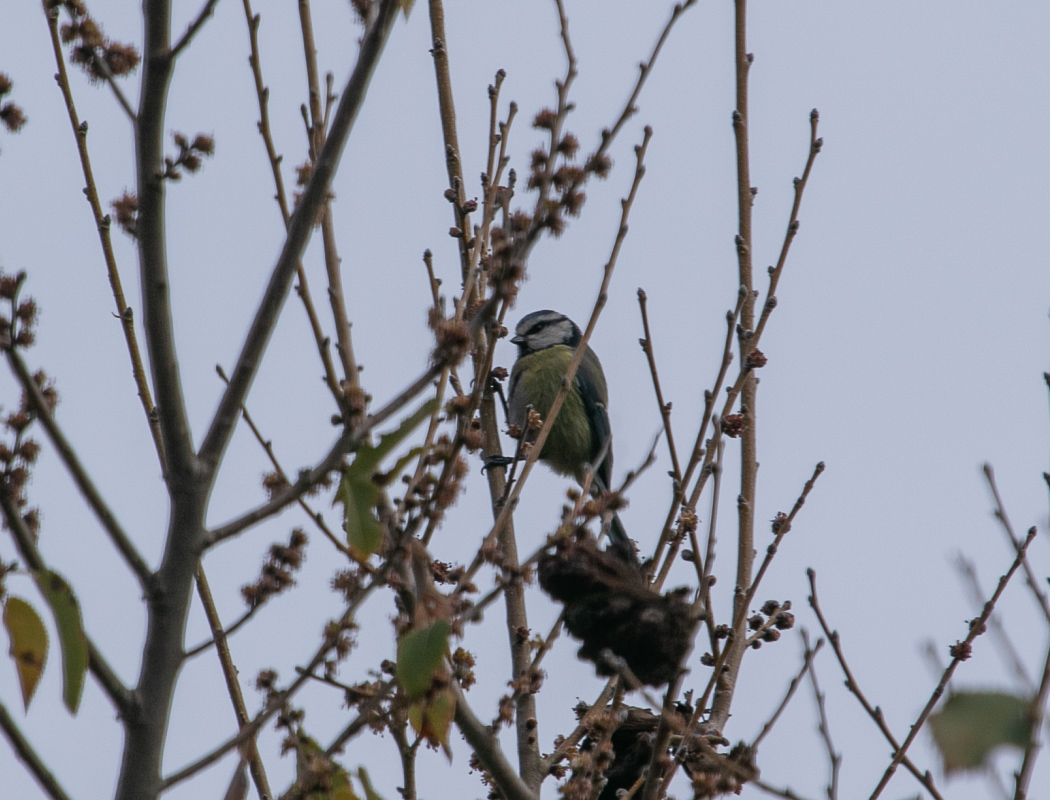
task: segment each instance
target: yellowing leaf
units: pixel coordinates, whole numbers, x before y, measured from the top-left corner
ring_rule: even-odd
[[[48,650],[48,637],[45,627],[33,607],[27,602],[17,597],[11,596],[5,601],[3,613],[3,621],[10,640],[10,654],[15,663],[25,708],[27,710],[44,669]]]
[[[448,742],[448,737],[455,711],[455,697],[450,689],[446,688],[413,703],[407,708],[407,717],[414,731],[425,739],[432,746],[441,745],[447,757],[451,760],[451,752]]]
[[[396,678],[410,700],[422,697],[430,688],[433,675],[440,666],[447,651],[450,626],[448,622],[440,620],[428,627],[410,631],[403,635],[399,643],[396,667]]]
[[[1029,745],[1030,719],[1028,715],[1031,703],[1029,699],[999,692],[959,692],[951,695],[936,714],[929,718],[932,734],[943,760],[946,773],[964,770],[973,770],[985,766],[992,752],[1000,746],[1009,745],[1023,749]]]
[[[420,450],[415,450],[398,460],[393,470],[385,476],[377,476],[378,469],[383,459],[425,419],[430,416],[437,407],[437,399],[433,398],[404,420],[394,431],[381,435],[377,445],[362,445],[356,452],[354,462],[344,469],[335,501],[344,505],[344,528],[353,556],[364,561],[378,550],[382,541],[382,527],[375,517],[373,510],[380,497],[381,489],[380,483],[389,483]]]
[[[78,602],[70,586],[61,576],[50,570],[33,572],[33,576],[52,612],[57,628],[63,663],[63,700],[70,713],[75,715],[80,703],[89,656],[87,641],[84,631]]]

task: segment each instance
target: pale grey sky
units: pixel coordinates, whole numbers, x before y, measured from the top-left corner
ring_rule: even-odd
[[[789,509],[817,460],[828,466],[758,594],[793,602],[798,622],[816,635],[804,569],[817,569],[824,611],[840,632],[857,679],[902,739],[935,684],[920,647],[932,639],[942,660],[976,613],[952,566],[958,552],[975,560],[988,592],[1012,560],[978,469],[991,461],[1016,528],[1047,530],[1048,403],[1046,385],[1050,299],[1050,8],[1042,4],[889,0],[876,4],[801,1],[751,4],[751,135],[757,268],[774,263],[807,147],[809,110],[819,107],[825,145],[806,192],[801,225],[762,347],[770,362],[761,372],[759,520]],[[593,303],[645,123],[656,131],[608,304],[592,342],[608,375],[618,474],[640,462],[660,424],[643,355],[635,289],[647,291],[658,360],[681,448],[694,434],[704,389],[712,384],[736,287],[731,4],[703,2],[680,20],[613,154],[617,165],[609,181],[590,185],[584,214],[561,239],[537,247],[513,317],[551,306],[583,323]],[[58,416],[124,524],[155,562],[164,533],[166,500],[130,373],[60,96],[43,13],[31,3],[7,3],[0,26],[0,63],[30,121],[19,136],[0,134],[0,268],[25,271],[43,313],[29,362],[55,376],[62,398]],[[457,285],[426,10],[422,3],[394,31],[336,179],[335,213],[357,352],[366,386],[380,403],[425,366],[428,293],[420,254],[429,247],[449,289]],[[233,361],[282,239],[257,121],[242,7],[226,0],[177,68],[166,125],[172,131],[215,133],[216,153],[199,174],[169,187],[170,257],[180,363],[198,441],[222,390],[213,368]],[[520,174],[542,136],[528,125],[565,69],[552,2],[449,2],[449,49],[468,181],[482,170],[488,115],[486,87],[499,67],[508,71],[502,97],[521,106],[509,146]],[[90,634],[128,682],[136,675],[144,616],[135,586],[53,457],[44,454],[29,493],[45,512],[40,546],[77,588]],[[570,126],[587,152],[614,119],[672,6],[589,0],[568,5],[580,72]],[[113,791],[121,736],[108,703],[89,680],[78,719],[61,710],[57,653],[25,718],[10,661],[0,662],[0,696],[74,798],[104,797]],[[289,469],[313,463],[333,437],[328,400],[301,306],[290,298],[248,405]],[[326,585],[337,562],[316,535],[296,595],[278,599],[230,643],[247,684],[261,666],[291,677],[338,603]],[[295,5],[257,2],[270,107],[288,182],[306,150],[298,106],[307,98]],[[186,665],[170,732],[165,771],[170,773],[229,735],[235,724],[215,660],[209,653]],[[844,753],[842,797],[869,795],[889,760],[889,747],[846,689],[827,651],[817,660],[836,744]],[[811,798],[822,796],[826,769],[811,699],[802,691],[761,750],[762,777]],[[104,199],[134,185],[130,129],[110,94],[77,76],[73,85]],[[748,657],[727,737],[753,739],[800,662],[797,630]],[[256,575],[266,548],[300,519],[292,513],[217,550],[206,563],[224,619],[240,613],[238,587]],[[260,501],[264,456],[245,428],[238,430],[215,494],[211,521],[219,522]],[[575,696],[591,701],[599,685],[565,639],[545,663],[553,678],[571,672],[568,696],[540,693],[543,750],[570,721]],[[483,658],[471,702],[482,717],[493,716],[508,673],[499,611],[464,641]],[[472,552],[490,516],[475,460],[469,486],[434,549],[438,557],[461,561]],[[345,81],[359,35],[342,0],[315,0],[321,67]],[[650,550],[669,497],[666,450],[633,492],[624,524]],[[1036,680],[1048,634],[1019,580],[1001,602],[1009,630]],[[454,732],[455,762],[423,755],[423,798],[485,796]],[[563,480],[539,469],[523,499],[518,536],[534,545],[556,523]],[[365,734],[348,752],[346,764],[369,766],[384,797],[394,799],[401,774],[392,742]],[[393,653],[386,598],[370,609],[346,675]],[[981,638],[955,678],[958,686],[1014,686],[991,637]],[[315,688],[303,693],[309,730],[324,741],[346,722],[337,696]],[[89,8],[113,38],[141,42],[137,3],[94,0]],[[0,799],[41,797],[5,742],[0,748]],[[229,760],[170,794],[172,798],[220,797],[233,767]],[[140,309],[132,245],[114,235],[130,304]],[[734,481],[724,487],[719,565],[729,567]],[[557,609],[534,589],[529,621],[545,632]],[[939,780],[947,797],[985,797],[985,784]],[[1038,575],[1050,574],[1050,542],[1038,540],[1030,552]],[[305,257],[317,297],[324,295],[317,241]],[[884,797],[914,796],[920,788],[900,771]],[[916,762],[938,772],[927,738],[912,750]],[[0,370],[0,404],[18,402],[12,378]],[[271,770],[273,785],[285,786],[294,765],[288,757]],[[199,4],[179,2],[174,28],[180,30]],[[205,639],[205,621],[195,609],[189,640]],[[725,573],[715,605],[727,609],[732,582]],[[1032,786],[1050,785],[1046,753]],[[9,583],[12,594],[31,595],[25,580]],[[505,344],[496,361],[510,367],[513,348]],[[0,559],[13,558],[11,543],[0,538]]]

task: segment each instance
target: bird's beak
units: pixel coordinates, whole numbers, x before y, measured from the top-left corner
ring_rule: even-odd
[[[524,337],[516,335],[510,339],[510,342],[516,345],[522,345],[525,341]]]

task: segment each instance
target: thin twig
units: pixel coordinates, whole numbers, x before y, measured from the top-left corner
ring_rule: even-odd
[[[351,339],[351,326],[348,318],[342,283],[341,262],[338,252],[330,196],[324,202],[321,214],[321,227],[324,259],[328,281],[328,294],[336,331],[336,349],[340,356],[347,388],[357,390],[360,385],[360,377]],[[299,0],[299,12],[307,77],[309,98],[310,159],[315,160],[323,147],[327,134],[325,123],[331,104],[326,102],[326,109],[322,112],[321,90],[317,65],[317,52],[314,38],[310,0]],[[351,412],[350,404],[346,403],[343,410]]]
[[[994,649],[1017,679],[1027,694],[1035,693],[1036,687],[1003,625],[999,614],[993,614],[988,621],[989,630],[998,643]],[[974,563],[960,553],[955,562],[956,567],[970,590],[971,598],[978,610],[983,605],[985,594],[981,587]],[[934,664],[938,675],[943,669],[943,664]]]
[[[789,515],[782,519],[778,519],[774,522],[775,534],[774,542],[767,547],[767,552],[758,572],[744,597],[744,601],[740,604],[738,613],[746,617],[751,603],[756,595],[758,587],[779,547],[784,536],[790,531],[792,522],[805,502],[816,481],[825,469],[825,465],[822,461],[817,464],[811,477],[805,484],[803,489]],[[736,620],[734,627],[739,624],[740,620]]]
[[[300,471],[298,480],[267,502],[218,528],[214,529],[206,536],[205,547],[210,547],[243,531],[247,528],[279,512],[288,505],[296,501],[320,482],[340,464],[343,457],[351,452],[363,442],[374,428],[396,413],[427,387],[443,368],[443,364],[435,364],[380,410],[369,416],[362,422],[344,431],[323,458],[313,468]]]
[[[238,414],[258,369],[298,263],[309,239],[318,214],[325,202],[345,145],[365,97],[371,78],[400,8],[400,0],[381,0],[378,17],[363,39],[355,67],[342,94],[327,138],[290,223],[287,237],[232,373],[229,387],[224,394],[201,447],[199,456],[206,471],[214,472],[230,440]]]
[[[1050,648],[1048,648],[1039,689],[1032,701],[1028,714],[1030,724],[1028,739],[1028,744],[1025,749],[1021,769],[1017,774],[1014,800],[1026,800],[1028,788],[1035,768],[1035,763],[1042,745],[1041,741],[1043,722],[1046,717],[1047,700],[1050,695]]]
[[[234,710],[239,728],[243,730],[250,722],[239,683],[238,671],[232,659],[221,620],[218,614],[202,564],[198,564],[196,579],[198,591],[216,646],[216,651]],[[243,756],[248,762],[252,778],[262,800],[267,800],[272,797],[264,766],[254,739],[249,739],[242,749]]]
[[[434,63],[446,166],[450,187],[453,193],[454,226],[460,231],[457,241],[461,263],[461,277],[465,284],[471,268],[470,225],[469,213],[464,210],[465,197],[463,172],[457,133],[455,105],[453,95],[444,19],[443,0],[428,0],[432,45],[431,52]]]
[[[784,798],[787,800],[804,800],[804,798],[785,786],[785,788],[775,787],[759,779],[755,779],[750,783],[762,791],[772,796]]]
[[[110,236],[111,218],[103,212],[95,182],[87,145],[88,124],[79,120],[72,94],[65,63],[58,26],[58,8],[47,11],[48,22],[57,69],[56,78],[64,99],[71,126],[75,136],[82,169],[85,180],[85,194],[89,202],[98,232],[112,292],[131,361],[133,378],[149,424],[155,447],[162,469],[164,465],[163,443],[160,433],[159,419],[156,414],[135,331],[133,312],[126,302]]]
[[[280,167],[283,157],[277,154],[271,130],[268,108],[269,89],[264,85],[261,66],[258,32],[262,17],[253,13],[249,0],[242,0],[249,32],[250,46],[249,62],[252,69],[260,115],[258,128],[265,146],[275,186],[275,196],[286,231],[289,226],[291,217]],[[305,271],[300,260],[296,266],[297,292],[306,312],[325,374],[326,385],[341,408],[342,394],[329,347],[329,340],[324,333],[312,299]]]
[[[735,239],[738,261],[738,284],[745,289],[737,335],[742,383],[740,394],[740,412],[745,421],[740,438],[740,486],[737,504],[736,572],[734,585],[732,638],[725,643],[726,667],[716,684],[709,721],[720,730],[727,722],[746,645],[745,631],[747,608],[744,604],[753,582],[755,505],[757,488],[757,382],[749,361],[757,345],[752,338],[754,318],[752,211],[754,192],[750,177],[749,134],[749,72],[753,56],[747,49],[747,0],[734,0],[735,14],[734,28],[736,97],[732,119],[736,149],[738,229]],[[702,472],[698,483],[706,476]]]
[[[69,796],[60,785],[52,772],[48,769],[27,739],[22,734],[15,720],[9,713],[4,705],[0,701],[0,730],[4,733],[16,755],[23,763],[37,781],[41,788],[51,800],[70,800]]]
[[[1025,560],[1025,555],[1028,547],[1035,538],[1037,528],[1031,527],[1023,543],[1018,549],[1015,559],[1006,574],[1001,577],[995,591],[980,616],[969,623],[970,630],[966,638],[952,646],[950,651],[953,657],[936,688],[901,746],[896,752],[878,785],[871,795],[871,800],[876,800],[890,780],[911,744],[917,736],[933,708],[942,695],[958,664],[971,656],[973,641],[986,630],[987,620],[993,612],[995,605],[1015,572]]]
[[[234,623],[223,629],[223,634],[225,638],[229,638],[255,616],[258,611],[265,607],[265,603],[260,603],[252,606],[241,615]],[[197,656],[204,652],[217,643],[214,637],[186,650],[184,658],[188,660]]]
[[[275,454],[272,441],[265,438],[255,423],[248,411],[246,405],[242,405],[241,411],[242,417],[256,439],[267,455],[278,476],[287,484],[291,483],[285,471],[278,460]],[[301,495],[296,502],[334,547],[349,558],[352,557],[349,548],[334,534],[325,521],[321,512],[315,511]],[[249,610],[245,616],[226,631],[227,637],[243,624],[246,620],[260,605]],[[219,376],[223,381],[228,383],[228,379],[223,369],[217,365],[216,370]]]
[[[154,589],[154,575],[106,503],[51,414],[36,382],[15,349],[11,348],[5,352],[9,364],[22,387],[36,418],[40,421],[63,463],[69,472],[81,494],[96,516],[108,536],[138,580],[143,592],[148,593]]]
[[[831,768],[830,780],[826,790],[828,800],[838,800],[838,780],[842,759],[842,754],[836,751],[830,735],[830,728],[826,710],[826,698],[819,686],[815,665],[811,665],[809,672],[810,680],[814,694],[819,716],[818,730],[827,750]],[[805,648],[809,650],[809,640],[808,633],[803,627],[801,634]],[[817,642],[823,642],[822,638]]]
[[[1015,534],[1008,517],[996,483],[992,466],[987,463],[983,465],[983,471],[993,496],[996,506],[995,515],[1002,525],[1012,545],[1017,553],[1021,551],[1022,542]],[[1050,601],[1044,591],[1040,589],[1040,581],[1036,576],[1027,558],[1022,558],[1022,564],[1026,578],[1026,582],[1036,599],[1043,613],[1045,621],[1050,624]]]
[[[568,736],[563,737],[552,753],[544,759],[543,764],[545,777],[549,774],[586,735],[591,728],[594,718],[604,711],[613,696],[619,681],[617,676],[608,681],[599,696],[580,720],[574,730]]]
[[[830,629],[820,607],[816,591],[816,572],[808,568],[807,573],[811,588],[809,601],[827,638],[835,653],[846,679],[846,687],[858,700],[867,713],[874,721],[895,752],[900,752],[900,746],[887,724],[880,708],[871,705],[855,680],[846,660],[841,646],[838,632]],[[907,769],[930,793],[937,800],[943,799],[933,782],[932,774],[928,771],[923,774],[905,754],[902,762]]]
[[[335,644],[326,640],[313,655],[306,667],[297,668],[298,676],[286,689],[276,694],[262,711],[236,734],[225,742],[177,772],[161,780],[160,790],[164,791],[187,779],[220,760],[228,753],[255,737],[259,730],[294,697],[301,688],[313,677],[313,673],[324,661]],[[393,567],[393,560],[387,560],[368,584],[361,589],[347,607],[337,624],[341,627],[352,620],[360,607],[376,588],[385,583],[387,575]]]
[[[751,745],[752,749],[757,749],[760,743],[772,729],[797,690],[799,684],[811,666],[813,659],[823,646],[823,639],[819,639],[813,649],[809,648],[808,642],[806,642],[803,657],[803,663],[797,675],[793,677],[789,684],[786,694],[771,717],[763,726],[760,732],[753,741]]]
[[[212,15],[219,0],[207,0],[201,10],[180,38],[172,48],[171,54],[172,58],[176,58],[191,42]]]
[[[349,741],[371,723],[374,714],[381,704],[395,687],[394,680],[387,680],[381,684],[376,693],[358,706],[358,714],[335,738],[325,751],[327,756],[332,757],[342,751],[345,745]]]
[[[684,474],[676,492],[661,532],[660,538],[655,549],[652,563],[654,571],[664,561],[673,561],[674,553],[663,560],[664,549],[672,540],[672,526],[677,515],[685,500],[687,487],[695,470],[705,458],[704,469],[708,469],[714,458],[714,453],[705,447],[705,437],[714,412],[714,406],[734,357],[732,350],[733,335],[744,300],[745,293],[742,287],[739,291],[736,308],[726,314],[727,330],[720,367],[712,390],[705,392],[705,409],[692,452]],[[685,505],[691,511],[695,511],[695,501],[692,506]],[[653,582],[658,590],[662,584],[658,581]],[[694,491],[692,497],[699,498],[699,494]]]
[[[92,62],[92,66],[103,75],[104,79],[113,93],[116,100],[133,126],[137,124],[138,119],[136,113],[127,98],[109,67],[105,59],[98,56],[97,51],[91,54]]]
[[[680,484],[682,476],[671,424],[671,404],[664,400],[654,353],[647,309],[647,296],[643,289],[638,288],[638,297],[643,326],[644,336],[640,341],[641,346],[646,355],[657,401],[667,438],[669,451],[673,469],[673,479]]]

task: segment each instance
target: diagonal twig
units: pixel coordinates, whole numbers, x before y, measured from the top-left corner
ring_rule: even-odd
[[[103,212],[87,147],[88,123],[80,121],[73,98],[63,53],[58,25],[58,8],[48,11],[48,23],[57,70],[56,78],[64,99],[67,111],[76,139],[78,151],[85,180],[85,195],[89,202],[98,232],[112,292],[131,361],[133,376],[143,408],[148,419],[156,451],[163,470],[164,464],[163,445],[160,433],[159,419],[156,414],[135,331],[133,310],[127,305],[112,245],[110,217]]]
[[[838,632],[830,629],[820,607],[816,591],[816,573],[811,567],[807,572],[811,588],[809,601],[846,677],[846,687],[858,700],[877,725],[895,752],[899,752],[900,746],[886,723],[881,709],[871,705],[855,680],[846,660],[842,649]],[[934,784],[932,774],[928,771],[924,773],[920,771],[905,754],[901,762],[936,800],[944,800]]]
[[[272,516],[300,498],[341,464],[342,458],[364,442],[374,427],[381,424],[429,386],[431,382],[444,368],[444,364],[438,363],[432,366],[404,390],[374,414],[369,415],[362,423],[346,428],[327,453],[314,468],[302,470],[295,482],[267,502],[218,528],[214,529],[205,537],[205,548],[210,547],[241,532],[264,519]]]
[[[804,641],[803,663],[798,673],[792,678],[784,697],[770,718],[763,726],[760,732],[751,744],[751,749],[756,749],[761,742],[772,729],[797,690],[799,684],[811,667],[813,659],[823,646],[824,639],[819,639],[813,648],[809,647],[808,641]]]
[[[30,743],[21,732],[15,720],[9,713],[4,705],[0,701],[0,728],[10,743],[16,755],[22,762],[37,781],[40,786],[51,800],[69,800],[70,796],[63,789],[53,774],[43,762]]]
[[[183,34],[172,48],[171,53],[172,58],[176,58],[192,41],[212,15],[219,0],[206,0],[205,4]]]
[[[1002,525],[1015,551],[1021,552],[1022,540],[1016,536],[1005,510],[994,476],[994,471],[991,465],[987,463],[983,465],[983,471],[996,504],[995,515]],[[1045,592],[1040,589],[1040,583],[1026,557],[1022,561],[1027,583],[1042,611],[1046,621],[1050,624],[1050,602]]]
[[[969,623],[969,633],[962,642],[958,642],[949,649],[953,657],[923,710],[914,724],[905,740],[897,750],[891,762],[871,796],[871,800],[876,800],[891,778],[937,702],[943,693],[957,666],[972,655],[972,642],[986,630],[986,622],[993,612],[996,604],[1013,575],[1025,560],[1026,551],[1036,535],[1036,527],[1029,530],[1023,543],[1019,546],[1016,557],[1007,572],[1001,577],[994,593],[986,604],[980,616]]]
[[[232,373],[229,386],[224,393],[199,452],[205,471],[214,472],[230,440],[238,414],[257,372],[301,256],[310,237],[317,215],[325,203],[345,145],[363,102],[376,66],[391,31],[400,6],[399,0],[381,0],[378,16],[363,39],[355,67],[342,94],[325,143],[315,163],[310,180],[291,219],[286,240]]]
[[[137,578],[143,591],[149,593],[153,588],[154,578],[153,573],[111,511],[50,412],[37,384],[14,348],[6,351],[9,364],[21,384],[36,417],[40,422],[85,500],[95,514],[103,528]]]

